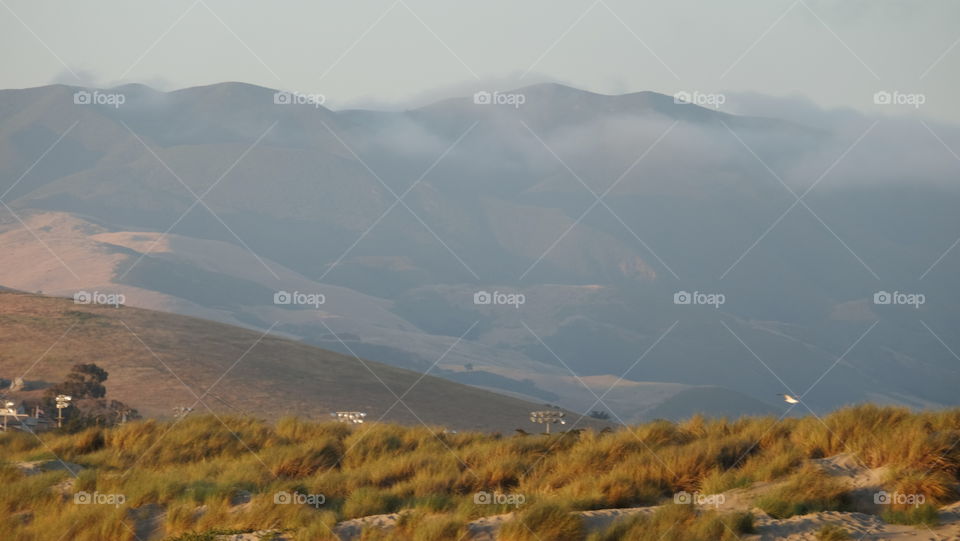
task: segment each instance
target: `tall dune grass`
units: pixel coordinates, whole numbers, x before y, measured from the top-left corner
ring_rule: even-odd
[[[785,516],[809,510],[845,508],[845,489],[809,467],[809,460],[848,452],[865,467],[888,467],[887,490],[922,494],[932,506],[953,501],[960,470],[960,410],[914,413],[905,409],[867,405],[840,410],[822,418],[744,418],[731,420],[696,417],[680,423],[657,421],[614,431],[504,437],[477,433],[445,434],[442,430],[378,424],[351,426],[286,418],[272,424],[247,418],[188,417],[177,422],[145,420],[110,429],[93,428],[74,434],[50,432],[35,436],[13,432],[0,435],[0,516],[0,539],[133,539],[154,507],[167,537],[218,529],[287,529],[300,539],[332,539],[331,527],[344,519],[406,510],[439,540],[477,517],[518,511],[533,524],[547,516],[568,516],[568,511],[653,505],[671,501],[677,491],[716,493],[758,482],[778,482],[778,487],[763,503],[773,515]],[[76,477],[64,470],[26,475],[22,462],[60,460],[84,467]],[[124,495],[120,506],[74,504],[74,496],[79,492]],[[277,494],[324,495],[322,504],[277,503]],[[514,497],[514,501],[477,501],[478,493]],[[521,540],[525,534],[513,525],[504,531]]]

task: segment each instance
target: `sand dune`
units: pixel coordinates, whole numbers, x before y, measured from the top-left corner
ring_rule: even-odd
[[[777,483],[756,483],[750,487],[724,492],[724,503],[717,509],[721,512],[749,511],[754,514],[756,533],[742,537],[743,541],[770,541],[777,540],[800,541],[816,541],[818,531],[826,525],[835,525],[847,531],[852,539],[875,540],[960,540],[960,502],[943,507],[940,513],[940,524],[935,528],[887,524],[878,515],[882,508],[873,503],[873,493],[879,489],[885,472],[884,468],[869,469],[863,466],[849,453],[812,461],[833,476],[843,479],[850,485],[854,507],[874,512],[823,512],[796,516],[780,520],[772,518],[754,505],[757,499],[774,488]],[[578,512],[588,532],[601,531],[617,521],[640,514],[655,512],[657,506],[595,510]],[[365,517],[341,522],[334,530],[343,541],[353,541],[359,538],[364,527],[375,527],[389,530],[395,527],[399,514],[389,514]],[[496,531],[514,515],[510,513],[484,517],[469,523],[470,541],[496,541]]]

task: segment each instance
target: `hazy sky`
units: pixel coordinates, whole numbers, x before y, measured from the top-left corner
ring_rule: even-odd
[[[454,0],[345,0],[330,2],[261,2],[230,0],[99,1],[95,3],[0,0],[0,49],[3,59],[0,88],[19,88],[58,82],[96,86],[136,81],[167,89],[226,81],[243,81],[270,87],[324,94],[331,106],[396,104],[478,87],[507,88],[549,79],[604,93],[652,90],[672,94],[680,90],[807,97],[823,107],[851,107],[873,112],[917,114],[960,123],[960,2],[953,0],[895,1],[865,0],[751,0],[747,1],[685,0],[650,2],[611,0],[574,2],[549,0],[463,2]],[[873,94],[881,90],[924,94],[922,108],[874,105]]]

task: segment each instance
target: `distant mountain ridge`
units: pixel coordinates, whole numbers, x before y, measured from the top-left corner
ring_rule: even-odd
[[[960,295],[952,279],[959,253],[948,252],[928,274],[920,276],[960,234],[958,189],[909,179],[943,176],[935,168],[908,176],[891,167],[868,168],[871,158],[896,156],[881,125],[851,148],[870,120],[845,132],[703,108],[648,91],[611,97],[548,83],[509,91],[526,95],[522,107],[475,103],[469,95],[402,112],[331,110],[322,106],[275,104],[273,90],[235,82],[163,93],[139,85],[115,88],[127,98],[121,107],[73,104],[74,86],[0,91],[0,191],[17,218],[0,209],[0,285],[62,295],[86,288],[124,289],[133,304],[264,329],[277,320],[277,331],[323,347],[362,355],[421,372],[434,365],[448,377],[468,380],[467,364],[502,391],[555,400],[580,412],[601,401],[625,419],[638,419],[682,390],[714,385],[727,390],[730,404],[769,403],[774,393],[812,389],[807,401],[818,411],[866,399],[925,406],[955,404],[960,374],[950,353],[929,330],[951,343],[948,330],[959,315]],[[873,294],[880,290],[923,291],[931,301],[916,309],[873,305]],[[324,292],[329,299],[318,311],[272,303],[279,290]],[[476,291],[523,292],[527,303],[517,308],[473,304]],[[722,292],[727,302],[719,308],[673,304],[676,292]],[[804,199],[808,213],[779,181],[802,194],[825,170],[829,173]],[[632,381],[659,385],[637,393]],[[859,180],[866,173],[879,179],[870,186]]]

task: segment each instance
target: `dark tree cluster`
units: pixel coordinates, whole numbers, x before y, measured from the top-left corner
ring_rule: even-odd
[[[105,399],[107,391],[104,383],[108,378],[108,372],[94,363],[80,363],[74,365],[64,381],[48,389],[45,408],[49,411],[55,411],[55,396],[62,394],[72,397],[72,405],[63,412],[66,422],[64,426],[67,430],[77,430],[90,426],[112,426],[131,420],[140,418],[139,412],[120,401]]]
[[[60,394],[69,395],[75,399],[92,398],[103,398],[106,394],[106,389],[103,384],[108,378],[108,372],[93,363],[81,363],[73,366],[65,381],[50,388],[47,393],[53,397]]]

